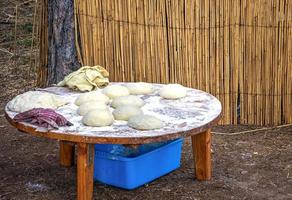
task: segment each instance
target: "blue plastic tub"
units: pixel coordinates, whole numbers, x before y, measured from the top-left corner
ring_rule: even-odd
[[[95,147],[94,174],[94,180],[110,185],[129,190],[134,189],[166,174],[180,167],[181,152],[183,139],[180,139],[158,143],[154,143],[142,145],[137,149],[133,149],[122,146],[124,145],[102,144],[96,144]]]

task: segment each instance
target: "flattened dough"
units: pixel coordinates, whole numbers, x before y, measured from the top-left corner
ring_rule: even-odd
[[[37,91],[28,91],[13,98],[7,105],[9,110],[16,112],[24,112],[34,108],[48,108],[55,109],[69,102],[56,95],[50,93]]]
[[[158,129],[163,127],[163,122],[159,119],[153,116],[149,115],[137,115],[130,118],[129,118],[128,122],[128,126],[129,126],[135,129],[142,130],[149,130]]]
[[[113,115],[116,120],[123,120],[127,121],[129,118],[137,115],[142,115],[143,113],[143,112],[140,108],[136,106],[124,105],[125,106],[120,106],[116,108],[113,112]]]
[[[160,96],[166,99],[177,99],[182,98],[186,96],[186,88],[183,86],[179,84],[169,84],[164,86],[163,86],[159,93]]]
[[[130,94],[130,93],[127,87],[122,86],[118,85],[110,85],[103,89],[103,93],[107,96],[112,99],[117,98],[115,97],[126,96]]]
[[[130,94],[137,95],[142,95],[149,94],[153,93],[154,90],[152,84],[143,82],[132,82],[134,83],[129,83],[125,86],[129,89],[130,93]]]
[[[109,98],[105,95],[99,91],[94,91],[90,92],[87,92],[82,94],[78,96],[75,102],[76,105],[80,106],[80,105],[90,101],[97,101],[105,103],[105,104],[109,102]]]
[[[97,127],[110,126],[114,122],[114,118],[111,112],[108,110],[95,109],[90,111],[83,117],[82,122],[83,124],[89,126]]]
[[[112,107],[116,108],[120,106],[126,105],[130,105],[134,106],[141,107],[145,105],[145,103],[140,97],[132,95],[128,95],[130,96],[124,96],[118,97],[114,99],[113,100],[111,104]]]
[[[77,111],[78,114],[83,116],[88,112],[95,109],[105,110],[107,109],[107,105],[105,103],[98,101],[91,101],[81,104]]]

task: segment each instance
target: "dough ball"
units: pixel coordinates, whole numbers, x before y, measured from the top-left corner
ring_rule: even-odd
[[[123,105],[130,105],[134,106],[141,107],[145,105],[145,103],[142,99],[137,96],[130,95],[128,96],[124,96],[118,97],[114,99],[113,100],[111,104],[112,107],[116,108]]]
[[[77,111],[78,114],[83,116],[88,112],[95,109],[105,110],[107,109],[107,105],[105,103],[98,101],[91,101],[81,104]]]
[[[127,86],[128,90],[129,88],[130,94],[139,95],[143,95],[153,93],[154,90],[152,84],[143,82],[138,82],[134,83],[128,83]]]
[[[105,95],[98,91],[94,91],[90,92],[87,92],[82,94],[78,96],[75,102],[76,105],[80,106],[80,105],[90,101],[97,101],[105,103],[105,104],[109,102],[109,98]]]
[[[176,99],[181,98],[186,96],[186,88],[183,86],[179,84],[169,84],[164,86],[163,86],[159,93],[160,96],[167,99]]]
[[[58,96],[50,93],[37,91],[28,91],[13,98],[7,105],[8,109],[15,112],[24,112],[34,108],[48,108],[55,109],[59,107],[68,103],[69,102]]]
[[[115,97],[126,96],[130,94],[130,93],[127,87],[122,86],[118,85],[110,85],[103,89],[103,93],[107,96],[112,99],[117,98]]]
[[[113,111],[113,115],[116,120],[124,120],[126,121],[131,117],[138,115],[142,115],[143,113],[143,111],[138,107],[136,106],[125,105],[118,107]]]
[[[97,127],[110,126],[114,122],[114,118],[111,112],[107,110],[95,109],[90,111],[83,117],[82,122],[84,125]]]
[[[147,130],[158,129],[162,127],[163,127],[163,122],[159,119],[153,116],[149,115],[137,115],[130,118],[129,118],[128,122],[128,126],[129,126],[135,129],[143,130]]]

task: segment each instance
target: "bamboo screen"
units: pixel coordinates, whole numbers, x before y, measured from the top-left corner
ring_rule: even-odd
[[[75,9],[79,35],[80,39],[79,44],[81,55],[81,59],[84,65],[103,65],[109,70],[111,81],[141,81],[165,83],[176,82],[187,86],[201,89],[211,93],[221,100],[223,107],[223,118],[222,123],[243,123],[263,125],[274,125],[292,122],[292,95],[292,1],[286,0],[168,0],[75,0]]]

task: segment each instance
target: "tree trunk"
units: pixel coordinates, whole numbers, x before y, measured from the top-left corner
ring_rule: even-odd
[[[41,28],[47,29],[47,31],[43,30],[41,32],[41,61],[40,68],[39,72],[38,85],[45,86],[58,83],[59,81],[63,80],[64,76],[75,70],[76,70],[80,67],[80,63],[78,62],[76,46],[75,45],[75,38],[74,15],[74,0],[44,0],[42,7],[42,16],[44,19],[40,20],[45,24],[42,24]]]

